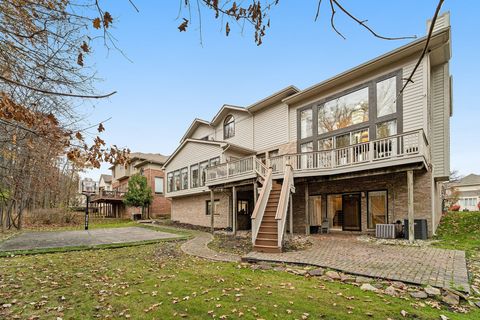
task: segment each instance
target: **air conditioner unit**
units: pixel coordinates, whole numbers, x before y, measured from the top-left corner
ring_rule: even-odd
[[[392,239],[396,238],[396,229],[394,224],[376,224],[376,238]]]

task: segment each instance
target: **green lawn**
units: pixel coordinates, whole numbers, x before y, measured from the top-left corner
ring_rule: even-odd
[[[269,271],[253,270],[246,265],[231,263],[210,262],[183,255],[178,247],[179,243],[166,242],[142,246],[105,250],[72,252],[0,258],[0,319],[27,319],[37,315],[42,319],[54,319],[59,316],[65,319],[121,318],[142,319],[206,319],[210,318],[225,319],[317,319],[321,318],[328,319],[405,319],[401,314],[402,310],[408,311],[407,318],[426,319],[439,319],[441,313],[452,319],[479,319],[480,315],[477,311],[464,315],[450,313],[445,307],[441,310],[434,309],[427,305],[420,306],[417,301],[367,293],[352,285],[293,275],[282,271]]]
[[[468,257],[478,254],[480,251],[480,212],[449,212],[444,216],[438,229],[436,239],[440,241],[434,245],[436,246],[448,249],[454,249],[466,251]]]

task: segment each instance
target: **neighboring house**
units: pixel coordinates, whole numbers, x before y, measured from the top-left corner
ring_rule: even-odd
[[[478,206],[480,202],[480,175],[471,174],[459,180],[458,182],[450,183],[448,187],[447,194],[450,195],[454,193],[458,200],[455,204],[460,206],[460,211],[464,210],[473,211],[480,211],[480,209]]]
[[[172,199],[172,220],[203,226],[211,226],[212,199],[214,215],[214,227],[251,230],[256,250],[271,251],[281,250],[285,230],[301,233],[315,232],[323,225],[335,230],[367,232],[375,230],[376,224],[391,223],[407,218],[409,196],[413,206],[414,219],[427,219],[429,235],[435,231],[441,216],[440,190],[442,182],[448,180],[450,167],[449,120],[452,113],[449,62],[451,53],[449,17],[448,13],[439,17],[426,55],[402,95],[400,90],[414,68],[426,44],[424,37],[304,90],[290,86],[246,107],[223,105],[211,121],[195,119],[182,138],[178,147],[164,165],[167,177],[167,197]]]
[[[109,168],[112,172],[111,179],[111,192],[106,189],[95,198],[93,202],[102,203],[107,203],[111,209],[106,209],[111,211],[115,217],[125,217],[130,218],[133,213],[140,213],[142,208],[125,208],[123,201],[123,197],[128,188],[128,181],[130,176],[137,173],[146,177],[148,184],[152,188],[153,200],[152,204],[148,207],[144,218],[157,218],[161,216],[170,216],[170,200],[165,197],[165,185],[164,172],[162,168],[165,162],[168,157],[160,154],[142,153],[136,152],[130,154],[130,158],[127,165],[115,165]]]
[[[99,191],[103,190],[108,191],[112,191],[112,176],[110,175],[105,174],[101,174],[98,184],[98,189]]]

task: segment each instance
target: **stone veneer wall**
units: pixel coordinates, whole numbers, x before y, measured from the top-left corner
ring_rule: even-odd
[[[171,219],[183,223],[208,227],[211,226],[211,219],[210,215],[206,215],[206,201],[210,199],[210,193],[203,193],[189,196],[172,198],[172,204]],[[217,207],[217,210],[214,217],[214,224],[215,228],[226,228],[228,225],[228,220],[230,197],[227,193],[221,192],[216,192],[214,199],[221,201]]]
[[[361,229],[363,232],[368,231],[367,226],[367,191],[388,190],[388,222],[390,223],[407,218],[407,181],[406,172],[388,174],[368,176],[364,177],[321,182],[308,182],[309,195],[322,195],[322,213],[325,217],[327,208],[327,194],[362,192],[361,201]],[[432,203],[431,199],[432,177],[430,171],[422,170],[418,170],[414,172],[414,211],[415,219],[427,219],[428,223],[428,229],[430,236],[432,232]],[[305,182],[299,183],[295,182],[296,192],[293,196],[294,224],[294,232],[299,233],[305,233]],[[438,224],[438,219],[433,223]]]

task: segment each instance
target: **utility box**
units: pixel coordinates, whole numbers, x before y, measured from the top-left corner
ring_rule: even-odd
[[[415,219],[414,222],[414,238],[418,240],[426,240],[428,237],[428,227],[427,220],[425,219]],[[404,219],[404,233],[405,239],[409,239],[409,228],[408,219]]]

